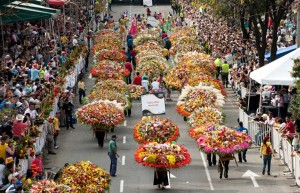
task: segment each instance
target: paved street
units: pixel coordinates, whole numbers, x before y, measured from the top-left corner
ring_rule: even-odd
[[[258,148],[250,149],[247,155],[248,162],[237,165],[231,160],[229,171],[229,179],[219,179],[217,166],[207,166],[206,161],[206,155],[199,152],[195,141],[188,136],[187,132],[189,128],[182,118],[176,111],[176,101],[178,97],[178,93],[172,93],[172,102],[166,102],[166,115],[162,116],[170,119],[178,125],[180,129],[180,137],[177,144],[183,144],[191,154],[192,160],[191,164],[180,169],[171,171],[171,189],[166,189],[165,192],[180,193],[204,193],[208,192],[225,193],[252,193],[256,192],[285,193],[290,193],[294,192],[298,189],[289,185],[295,182],[286,178],[290,176],[282,172],[287,168],[279,165],[283,162],[272,159],[272,176],[261,176],[262,161],[259,157],[259,152]],[[154,174],[153,169],[144,167],[136,163],[134,159],[134,153],[138,145],[133,138],[133,127],[142,117],[141,105],[140,101],[133,101],[132,116],[126,118],[126,124],[118,126],[113,133],[108,133],[108,139],[115,133],[118,137],[117,142],[119,151],[120,159],[118,163],[117,177],[112,178],[110,193],[116,193],[120,192],[129,193],[154,193],[163,191],[152,185]],[[75,130],[65,130],[64,127],[58,139],[58,143],[60,147],[57,151],[58,155],[49,155],[44,159],[47,163],[47,167],[60,169],[66,162],[71,163],[83,160],[89,160],[109,171],[110,160],[107,154],[108,150],[108,140],[106,142],[104,149],[100,149],[97,145],[90,127],[86,125],[77,124]],[[226,114],[226,120],[225,124],[228,126],[237,126],[238,109],[235,103],[235,94],[229,89],[227,89],[228,96],[226,100],[226,104],[223,110]],[[116,21],[121,12],[127,10],[132,15],[140,13],[146,13],[146,9],[141,6],[113,6],[113,15]],[[260,176],[255,178],[257,184],[253,183],[249,177],[241,178],[248,169]],[[151,8],[152,12],[156,11],[167,13],[171,10],[170,6],[155,6]],[[88,72],[85,76],[85,82],[89,91],[94,84],[94,80],[88,79]],[[78,106],[78,101],[77,97],[74,104]]]

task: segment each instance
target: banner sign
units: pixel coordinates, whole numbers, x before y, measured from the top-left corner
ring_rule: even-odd
[[[162,96],[153,94],[148,94],[146,95],[142,95],[141,98],[142,104],[142,108],[143,116],[155,115],[164,114],[165,114],[165,101],[163,95]]]

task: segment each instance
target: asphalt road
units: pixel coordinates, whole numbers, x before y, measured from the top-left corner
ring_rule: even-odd
[[[166,114],[162,116],[170,119],[176,123],[180,129],[180,137],[177,144],[183,144],[191,154],[192,160],[191,164],[176,170],[171,170],[171,178],[170,180],[171,188],[163,191],[175,193],[204,193],[208,192],[225,193],[254,193],[258,192],[279,193],[292,193],[298,189],[294,187],[290,187],[290,184],[295,184],[293,180],[287,179],[289,173],[284,173],[285,167],[280,165],[281,161],[273,159],[271,172],[272,176],[261,176],[262,161],[259,157],[259,151],[257,147],[249,150],[247,156],[248,163],[243,163],[238,166],[231,160],[228,179],[219,179],[217,166],[207,166],[205,154],[200,153],[194,140],[188,136],[187,132],[189,128],[175,109],[178,93],[172,93],[172,102],[166,102]],[[45,158],[46,167],[50,167],[56,170],[65,164],[83,160],[88,160],[108,170],[109,170],[110,161],[107,154],[108,150],[107,145],[111,135],[115,133],[118,137],[117,142],[119,151],[120,159],[118,163],[117,177],[112,178],[110,193],[117,193],[121,192],[128,193],[154,193],[162,191],[153,185],[154,172],[152,168],[147,168],[135,162],[134,157],[134,153],[138,145],[133,138],[133,126],[142,118],[141,101],[133,101],[132,116],[126,118],[126,125],[121,125],[116,128],[114,133],[108,133],[108,139],[105,143],[104,149],[100,149],[97,145],[92,131],[89,126],[85,125],[77,124],[75,130],[66,130],[63,127],[57,141],[60,147],[57,151],[57,155],[47,155]],[[226,125],[231,126],[237,125],[238,109],[235,104],[235,94],[228,88],[228,95],[223,111],[226,115]],[[146,8],[139,6],[112,6],[114,18],[118,19],[121,12],[127,10],[132,15],[140,13],[145,13]],[[165,13],[165,16],[171,10],[170,6],[153,6],[151,10]],[[89,91],[94,84],[94,80],[88,79],[89,74],[85,74],[85,82]],[[248,177],[241,177],[248,169],[258,175],[252,180]],[[77,97],[74,104],[78,106],[78,101]]]

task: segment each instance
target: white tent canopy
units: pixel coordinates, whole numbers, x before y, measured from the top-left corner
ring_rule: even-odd
[[[294,63],[293,60],[299,57],[300,57],[300,48],[299,48],[294,51],[270,63],[250,73],[250,78],[262,85],[268,84],[271,85],[285,85],[289,86],[294,84],[294,79],[291,75],[292,69]]]

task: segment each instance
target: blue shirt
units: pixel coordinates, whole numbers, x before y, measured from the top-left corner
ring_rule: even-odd
[[[34,68],[35,69],[31,69],[31,80],[33,80],[33,81],[37,79],[38,77],[39,79],[39,70],[38,70]]]
[[[244,127],[239,127],[239,129],[238,127],[236,131],[242,132],[246,131],[247,135],[248,133],[248,129],[247,129]]]
[[[128,47],[129,46],[132,46],[133,44],[133,39],[129,39],[127,42]]]

